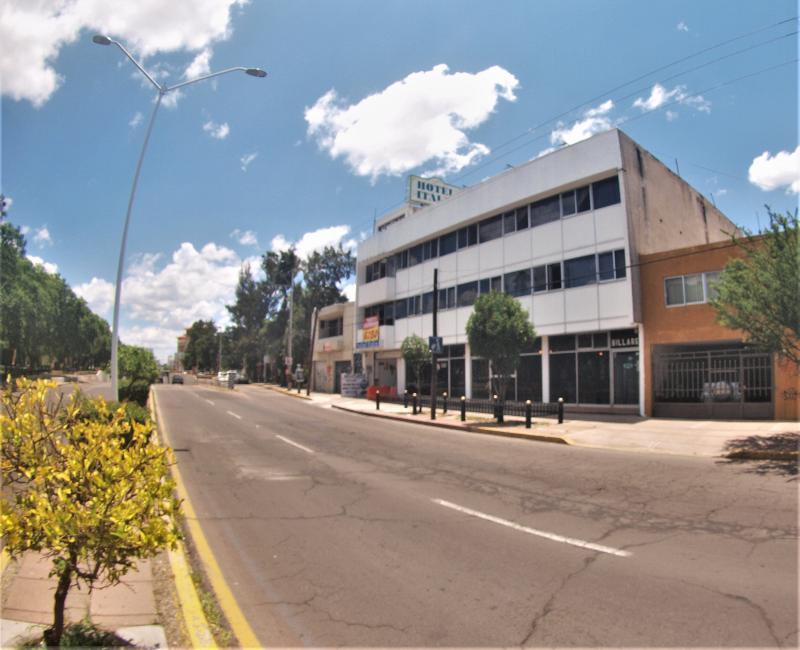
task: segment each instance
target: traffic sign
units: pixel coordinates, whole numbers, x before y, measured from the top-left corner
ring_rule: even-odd
[[[443,353],[443,338],[438,336],[429,336],[429,351],[433,354],[439,355]]]

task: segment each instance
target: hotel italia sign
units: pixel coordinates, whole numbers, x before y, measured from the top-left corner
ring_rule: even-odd
[[[409,202],[424,205],[431,205],[449,197],[460,190],[461,188],[446,183],[440,179],[436,178],[424,178],[419,176],[411,175],[409,178]]]

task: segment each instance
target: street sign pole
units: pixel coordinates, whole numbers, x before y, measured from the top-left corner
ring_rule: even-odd
[[[437,354],[435,348],[432,354],[431,385],[431,396],[430,419],[435,421],[436,417],[436,404],[437,382]],[[438,336],[437,327],[438,305],[438,267],[433,271],[433,308],[432,312],[433,330],[433,336],[435,340]]]

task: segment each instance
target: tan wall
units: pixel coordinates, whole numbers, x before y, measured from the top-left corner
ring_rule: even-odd
[[[741,249],[727,241],[714,244],[692,247],[651,255],[641,256],[639,261],[642,292],[642,306],[645,346],[643,364],[645,376],[645,414],[649,416],[653,413],[652,356],[654,346],[659,344],[728,341],[740,341],[745,338],[742,332],[724,327],[717,323],[715,310],[707,304],[666,307],[664,279],[673,276],[722,270],[729,259],[743,256]],[[776,360],[773,367],[775,387],[774,399],[775,409],[774,418],[780,420],[796,420],[800,415],[797,392],[800,388],[800,377],[795,366]]]
[[[709,201],[655,157],[640,147],[620,130],[619,135],[624,174],[625,199],[630,221],[629,225],[633,247],[641,255],[650,254],[680,248],[728,240],[730,235],[737,230],[735,225]],[[638,149],[640,153],[643,175],[640,172]]]
[[[333,374],[336,361],[352,361],[353,355],[353,345],[355,330],[355,302],[348,302],[324,307],[319,311],[317,331],[314,347],[314,356],[315,390],[323,392],[332,392],[334,387],[334,379]],[[333,319],[343,317],[343,335],[323,339],[319,339],[319,321]]]

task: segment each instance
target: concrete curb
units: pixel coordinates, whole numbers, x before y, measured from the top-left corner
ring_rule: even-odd
[[[193,583],[188,562],[183,544],[179,541],[176,549],[168,549],[168,557],[174,583],[187,631],[193,647],[198,648],[217,648],[216,644],[202,608],[201,602]],[[154,391],[151,388],[149,404],[152,418],[156,425],[157,432],[161,438],[162,444],[171,449],[158,417],[158,409]],[[173,464],[170,469],[177,486],[179,479],[177,472],[177,465]],[[184,496],[179,493],[179,498]]]
[[[443,422],[427,420],[411,420],[405,417],[386,413],[358,410],[335,404],[331,404],[331,408],[370,417],[376,417],[411,424],[416,424],[453,430],[469,433],[475,433],[542,442],[568,445],[572,444],[565,438],[557,436],[547,436],[535,434],[529,434],[498,430],[480,427],[465,426]]]
[[[280,394],[308,401],[313,401],[312,398],[303,394],[299,394],[277,387],[268,385],[264,385],[264,388]]]
[[[261,647],[262,645],[247,621],[225,579],[203,531],[190,499],[176,462],[171,468],[176,485],[176,491],[183,504],[185,521],[194,546],[219,604],[229,624],[241,647]],[[158,429],[164,443],[171,448],[168,435],[162,421]],[[151,390],[152,404],[157,414],[159,411],[155,393]]]

